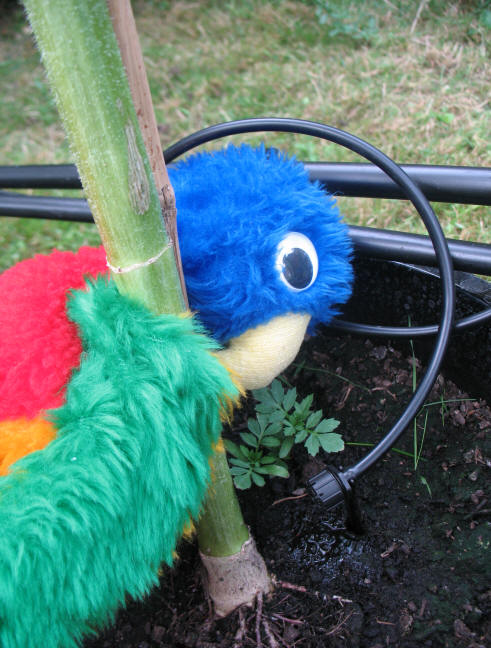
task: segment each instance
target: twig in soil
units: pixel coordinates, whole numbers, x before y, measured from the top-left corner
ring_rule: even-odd
[[[303,625],[305,622],[299,619],[292,619],[281,615],[276,613],[275,613],[271,615],[271,618],[275,620],[277,619],[282,621],[286,623],[289,623],[297,625]]]
[[[238,612],[239,618],[239,626],[235,635],[234,640],[233,648],[240,648],[243,646],[243,642],[246,632],[246,626],[245,617],[242,608],[239,608]]]
[[[476,517],[479,517],[491,513],[491,509],[487,508],[489,509],[485,509],[477,510],[466,516],[464,519],[465,520]]]
[[[317,596],[321,593],[314,591],[309,591],[305,586],[297,585],[284,581],[274,579],[274,585],[277,585],[284,589],[288,589],[305,593],[309,593],[313,594]]]
[[[312,595],[318,597],[323,598],[324,600],[328,599],[335,600],[342,604],[345,603],[352,603],[353,601],[349,599],[346,599],[338,595],[331,595],[323,594],[315,590],[309,590],[304,586],[298,585],[284,581],[278,580],[274,578],[273,580],[273,584],[280,587],[284,589],[288,589]]]
[[[382,391],[390,395],[393,400],[396,401],[397,399],[396,395],[393,393],[388,389],[384,387],[375,387],[370,390],[372,392],[378,391]]]
[[[270,628],[268,623],[268,627],[271,631],[272,636],[273,634],[273,639],[279,641],[280,644],[285,648],[292,648],[295,644],[291,645],[293,644],[286,643],[282,636],[279,633],[279,628],[276,627],[273,622],[273,626],[274,627]],[[278,642],[276,645],[279,647]]]
[[[266,619],[263,619],[262,623],[270,646],[270,648],[280,648],[280,647],[274,636],[272,631]]]
[[[352,603],[354,602],[350,599],[347,599],[342,597],[338,595],[332,595],[330,599],[338,601],[341,605],[342,607],[343,603]]]
[[[303,494],[295,496],[291,496],[287,497],[274,501],[271,505],[271,506],[275,506],[276,505],[287,501],[296,500],[307,497],[309,493],[303,493]]]
[[[418,614],[416,618],[421,619],[423,618],[427,605],[427,601],[424,597]]]
[[[344,619],[343,619],[335,626],[329,631],[326,634],[327,636],[334,635],[348,620],[353,614],[353,612],[351,612],[346,615]]]
[[[473,511],[472,511],[462,519],[467,520],[476,516],[489,513],[489,509],[483,509],[483,508],[487,503],[488,502],[487,498],[483,498],[477,505]]]
[[[347,531],[346,526],[338,527],[336,527],[330,524],[326,521],[321,521],[321,525],[334,535],[341,534],[345,534]]]
[[[352,383],[347,385],[344,391],[344,393],[341,399],[336,405],[336,410],[340,410],[344,407],[349,396],[354,387]]]
[[[257,595],[256,623],[256,642],[257,648],[262,648],[262,644],[260,628],[261,626],[262,615],[263,595],[261,591]]]

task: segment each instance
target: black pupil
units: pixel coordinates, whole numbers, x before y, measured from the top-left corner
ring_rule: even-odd
[[[311,283],[313,275],[313,267],[309,255],[303,250],[299,248],[295,248],[283,256],[283,272],[285,279],[293,288],[300,289],[306,288]]]

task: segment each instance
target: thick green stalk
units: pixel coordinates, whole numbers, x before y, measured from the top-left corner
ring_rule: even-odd
[[[161,209],[122,62],[105,0],[25,0],[25,4],[88,199],[113,271],[113,276],[121,292],[141,301],[155,312],[181,312],[184,305],[172,248],[167,237],[161,213]],[[213,556],[228,555],[238,552],[249,536],[241,514],[224,454],[220,452],[216,456],[215,479],[199,528],[202,552]]]
[[[124,271],[112,271],[120,292],[139,299],[155,312],[182,312],[184,304],[172,248],[167,236],[149,162],[144,146],[121,58],[105,0],[25,0],[25,5],[57,103],[86,194],[111,266]]]
[[[200,518],[198,528],[198,538],[200,550],[205,555],[218,557],[231,555],[240,551],[243,545],[249,538],[249,531],[244,523],[224,451],[217,451],[214,456],[213,463],[213,482],[209,489],[203,512]]]

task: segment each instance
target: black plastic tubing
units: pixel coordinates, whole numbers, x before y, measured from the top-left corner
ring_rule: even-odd
[[[429,201],[484,205],[491,205],[491,168],[408,164],[400,166],[415,182],[423,192]],[[401,188],[374,165],[365,163],[304,162],[303,163],[311,179],[320,181],[330,193],[338,194],[344,196],[400,199],[406,197]],[[41,165],[0,166],[0,188],[13,189],[37,188],[46,189],[81,189],[81,183],[75,164]],[[163,153],[167,162],[170,155],[174,155],[172,146]]]

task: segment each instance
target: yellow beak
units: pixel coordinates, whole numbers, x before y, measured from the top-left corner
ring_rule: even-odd
[[[310,315],[293,313],[289,313],[272,319],[268,323],[248,330],[239,336],[230,340],[227,347],[216,354],[222,363],[237,374],[244,389],[258,389],[266,386],[292,362],[296,356],[303,340],[310,319]]]

